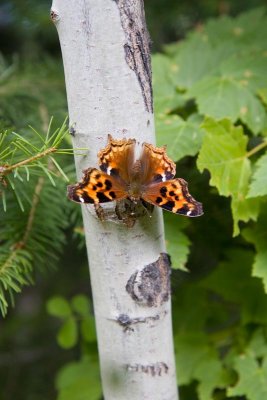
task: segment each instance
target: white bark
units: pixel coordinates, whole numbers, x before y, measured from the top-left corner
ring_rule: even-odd
[[[105,400],[174,400],[178,398],[176,380],[172,333],[170,299],[168,295],[168,264],[165,257],[159,258],[161,253],[165,251],[162,211],[155,209],[152,218],[146,216],[138,219],[134,227],[129,228],[122,224],[111,222],[102,222],[93,215],[92,206],[82,206],[88,253],[96,323],[103,390]],[[141,0],[53,0],[51,15],[58,31],[62,52],[65,75],[71,131],[75,148],[89,147],[87,157],[76,156],[77,175],[80,179],[83,168],[97,166],[97,151],[106,146],[108,133],[119,139],[124,137],[135,138],[140,142],[154,143],[154,122],[151,102],[148,42],[144,25],[143,5]],[[146,292],[148,279],[151,279],[152,293],[155,282],[160,292],[152,294],[152,300]],[[141,279],[144,293],[137,284]]]

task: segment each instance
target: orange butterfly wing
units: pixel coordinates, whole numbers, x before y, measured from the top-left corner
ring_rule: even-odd
[[[176,172],[176,166],[174,162],[167,156],[165,147],[157,147],[147,143],[143,143],[142,148],[142,152],[140,160],[142,167],[141,181],[143,184],[147,184],[151,182],[157,182],[169,180],[175,176]]]
[[[134,163],[134,159],[135,139],[123,139],[119,140],[113,139],[111,135],[108,135],[108,143],[106,147],[98,152],[99,165],[101,170],[109,175],[112,175],[118,177],[123,181],[129,183],[133,165]]]
[[[180,178],[176,178],[168,181],[148,184],[141,198],[146,201],[162,208],[168,211],[178,214],[184,215],[190,217],[195,217],[199,216],[203,214],[202,204],[196,201],[190,194],[188,190],[188,186],[186,181]]]
[[[84,175],[81,181],[74,185],[68,186],[68,197],[73,201],[80,203],[89,203],[93,204],[103,203],[116,200],[122,199],[127,197],[126,189],[124,183],[119,181],[116,178],[109,175],[104,172],[100,171],[95,168],[90,168],[84,171]]]

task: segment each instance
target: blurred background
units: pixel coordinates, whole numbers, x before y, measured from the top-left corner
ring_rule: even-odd
[[[59,295],[69,300],[78,295],[90,296],[90,288],[86,252],[78,232],[74,236],[71,227],[67,227],[64,233],[66,242],[63,253],[59,254],[56,267],[40,272],[37,268],[34,273],[34,285],[24,287],[21,294],[15,296],[15,306],[9,308],[6,318],[0,320],[0,400],[44,400],[56,398],[55,377],[62,366],[80,357],[82,346],[74,346],[65,351],[57,344],[56,336],[61,325],[59,320],[50,316],[47,310],[47,303],[52,296]],[[8,1],[2,0],[0,4],[0,71],[5,71],[5,76],[1,75],[0,86],[0,125],[12,127],[16,131],[24,132],[29,124],[41,130],[44,124],[44,120],[53,115],[55,124],[62,122],[67,113],[63,70],[59,43],[56,30],[50,20],[49,12],[52,2],[45,0],[18,0]],[[145,0],[145,8],[148,28],[152,39],[152,52],[160,52],[166,44],[183,39],[190,30],[198,29],[208,18],[226,15],[234,16],[249,9],[267,4],[265,0],[244,0],[226,1],[204,0]],[[173,293],[182,282],[196,279],[198,273],[189,277],[183,271],[175,271],[173,278]],[[196,271],[201,258],[197,242],[189,258],[188,267],[191,271]],[[196,399],[194,392],[184,388],[183,398],[187,400]],[[211,254],[209,259],[202,262],[206,269],[214,265],[215,261]],[[191,161],[181,161],[180,169],[186,168]],[[96,349],[95,342],[89,340],[86,346]],[[219,202],[223,208],[228,200],[220,198]],[[201,242],[200,227],[196,224],[195,228]],[[47,115],[43,116],[41,104],[45,104]],[[224,216],[225,220],[230,219],[229,211]],[[199,178],[205,187],[206,181]],[[230,232],[230,228],[225,226],[225,230]]]

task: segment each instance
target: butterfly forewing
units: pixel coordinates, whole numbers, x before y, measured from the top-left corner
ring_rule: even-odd
[[[110,175],[117,176],[121,180],[128,183],[130,182],[130,176],[134,160],[135,139],[125,139],[117,140],[112,138],[111,135],[108,135],[108,145],[98,153],[99,163],[100,169]]]
[[[153,182],[157,182],[164,181],[171,179],[175,176],[176,170],[176,166],[174,162],[167,156],[165,147],[159,148],[147,143],[143,143],[142,152],[140,159],[142,167],[141,182],[144,184],[148,184]]]
[[[84,171],[84,175],[81,181],[74,185],[68,186],[68,197],[72,200],[79,203],[92,203],[96,204],[101,203],[122,199],[127,197],[126,189],[123,184],[116,179],[116,178],[94,168],[90,168]]]
[[[170,181],[156,183],[148,185],[142,196],[144,200],[160,207],[171,212],[178,214],[185,215],[191,217],[195,217],[199,216],[203,214],[202,204],[196,201],[190,194],[187,186],[187,182],[180,178],[169,180]]]

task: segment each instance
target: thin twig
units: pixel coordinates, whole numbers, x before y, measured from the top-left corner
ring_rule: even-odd
[[[21,161],[15,164],[7,166],[1,166],[0,173],[2,175],[6,175],[11,172],[15,169],[31,163],[52,153],[57,151],[57,148],[53,147],[52,147],[48,149],[47,149],[40,153],[38,153],[38,154]]]

